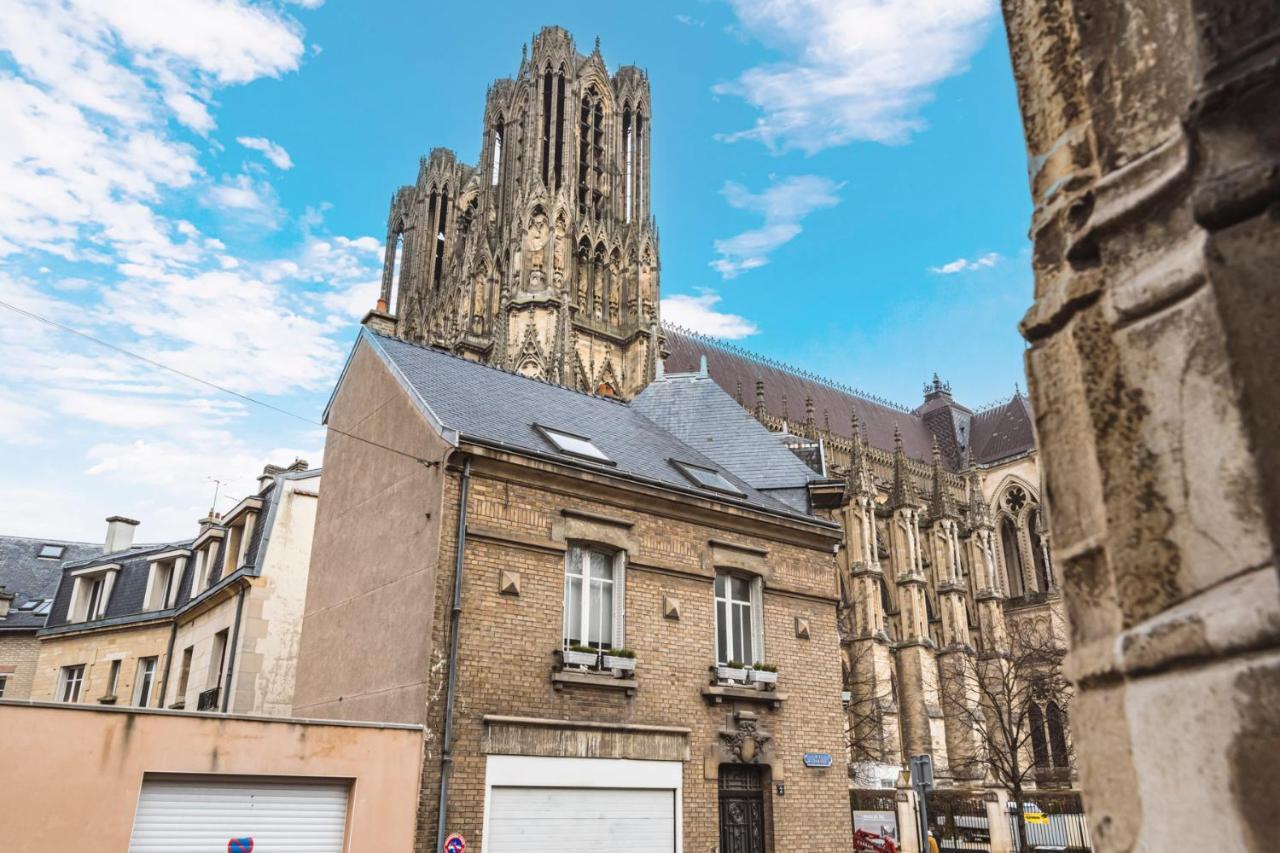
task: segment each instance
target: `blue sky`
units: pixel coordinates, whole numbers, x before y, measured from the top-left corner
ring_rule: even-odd
[[[649,70],[653,94],[653,210],[662,233],[663,316],[911,406],[935,369],[973,406],[1010,394],[1024,367],[1016,324],[1031,299],[1025,154],[1002,26],[995,0],[744,0],[618,4],[568,2],[460,4],[172,0],[161,5],[108,0],[19,1],[0,25],[0,258],[0,300],[313,420],[317,419],[361,317],[376,293],[388,200],[432,147],[446,146],[475,161],[485,89],[491,80],[516,73],[522,43],[546,23],[565,26],[586,52],[597,35],[609,66],[635,62]],[[195,384],[0,308],[0,532],[74,538],[100,538],[103,517],[117,512],[143,520],[142,538],[184,537],[221,487],[223,509],[247,489],[264,462],[322,458],[323,430]]]

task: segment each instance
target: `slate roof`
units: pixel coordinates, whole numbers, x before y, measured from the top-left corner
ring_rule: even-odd
[[[444,352],[364,330],[360,341],[368,342],[444,427],[457,431],[464,440],[596,470],[600,473],[655,483],[699,496],[826,524],[756,489],[745,480],[669,432],[625,402],[593,396],[472,361]],[[536,428],[535,424],[589,438],[616,465],[609,465],[559,453]],[[673,459],[718,470],[745,495],[740,498],[696,487],[669,461]]]
[[[47,632],[82,630],[87,627],[97,628],[174,616],[194,601],[204,598],[233,577],[259,575],[279,501],[280,491],[273,482],[263,494],[266,498],[247,546],[245,563],[225,577],[221,574],[227,537],[220,539],[214,553],[209,586],[192,594],[195,572],[190,561],[182,575],[174,607],[163,610],[144,610],[143,606],[151,561],[158,555],[170,551],[190,548],[195,539],[134,547],[110,554],[101,554],[101,546],[96,546],[96,553],[90,558],[64,564],[57,580],[66,580],[58,585],[54,602],[44,627]],[[69,623],[67,617],[73,585],[69,574],[79,568],[115,563],[120,566],[104,615],[90,623],[79,622]],[[286,472],[276,476],[285,479],[303,479],[320,475],[322,468],[301,472]]]
[[[894,426],[901,428],[906,455],[924,462],[931,461],[932,434],[922,418],[905,409],[872,399],[815,376],[805,376],[789,367],[757,357],[725,343],[668,326],[664,330],[669,355],[665,365],[669,372],[692,372],[698,369],[700,358],[705,355],[710,377],[732,396],[740,385],[745,405],[755,407],[757,378],[764,381],[765,409],[775,418],[787,417],[791,423],[803,422],[807,397],[812,398],[817,422],[822,425],[824,411],[828,413],[831,431],[843,437],[851,438],[850,413],[856,410],[867,440],[871,446],[889,452],[894,450]]]
[[[1026,398],[1019,393],[1006,403],[975,413],[972,418],[972,445],[975,458],[979,464],[990,464],[1022,454],[1034,448],[1035,442],[1031,411]]]
[[[784,444],[779,435],[768,430],[706,374],[670,374],[651,383],[632,401],[633,408],[759,490],[769,494],[801,512],[809,510],[807,483],[821,477]]]
[[[6,618],[0,619],[0,631],[23,630],[34,631],[44,624],[47,615],[22,607],[30,602],[53,599],[62,574],[61,567],[64,560],[81,560],[101,555],[103,544],[0,535],[0,586],[4,587],[4,593],[15,595]],[[41,558],[37,555],[44,545],[56,545],[65,548],[61,559]]]
[[[669,354],[665,362],[668,372],[695,372],[705,355],[710,378],[732,397],[741,392],[745,406],[755,407],[757,379],[764,381],[765,408],[773,418],[786,418],[793,424],[804,420],[806,399],[812,398],[817,425],[823,426],[825,411],[832,433],[850,439],[850,412],[856,410],[868,444],[882,451],[893,452],[895,426],[901,430],[906,455],[921,462],[930,463],[933,437],[937,434],[946,466],[957,471],[967,463],[968,448],[972,447],[977,463],[990,464],[1035,449],[1029,410],[1025,398],[1018,394],[1008,403],[976,414],[947,398],[946,404],[927,404],[914,411],[750,353],[737,346],[668,325],[663,329]],[[959,444],[968,429],[968,447]]]

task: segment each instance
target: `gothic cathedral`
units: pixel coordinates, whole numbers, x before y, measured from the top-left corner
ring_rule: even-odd
[[[645,72],[626,65],[610,76],[597,44],[589,56],[579,53],[567,31],[551,26],[535,36],[515,78],[496,80],[487,92],[479,165],[464,164],[451,149],[436,148],[420,164],[416,183],[400,188],[391,200],[380,308],[400,338],[445,348],[477,360],[587,392],[629,399],[653,379],[660,348],[658,234],[650,212],[650,92]]]

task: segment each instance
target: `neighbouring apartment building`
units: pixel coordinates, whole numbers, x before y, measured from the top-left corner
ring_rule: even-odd
[[[268,466],[259,480],[259,491],[239,501],[230,511],[201,519],[197,535],[191,540],[138,546],[132,544],[137,521],[116,516],[109,519],[106,545],[93,556],[66,561],[46,620],[36,636],[39,648],[30,697],[35,700],[275,715],[289,715],[320,476],[300,461],[287,468]]]
[[[22,700],[30,697],[39,650],[37,634],[49,614],[61,575],[62,561],[84,560],[101,554],[104,546],[96,544],[0,535],[0,699]]]
[[[327,410],[326,485],[320,504],[293,707],[298,716],[421,723],[427,728],[417,850],[433,850],[453,831],[490,853],[530,849],[743,850],[848,851],[851,836],[841,697],[837,523],[813,515],[832,487],[710,381],[657,380],[631,404],[583,393],[363,330]],[[722,423],[733,461],[675,435],[687,420]]]
[[[842,527],[839,570],[842,685],[847,696],[848,762],[852,788],[893,787],[910,755],[931,754],[942,786],[982,789],[992,781],[971,761],[972,733],[963,713],[949,715],[943,696],[982,661],[1005,654],[1010,637],[1028,625],[1065,639],[1065,613],[1051,555],[1030,406],[1022,393],[985,408],[966,407],[936,375],[915,408],[898,405],[661,322],[657,231],[651,212],[649,170],[653,112],[646,73],[628,65],[609,75],[599,49],[579,54],[569,33],[552,26],[536,34],[513,79],[497,80],[487,91],[478,164],[469,166],[445,148],[422,158],[415,183],[397,190],[391,202],[381,300],[366,321],[387,334],[588,394],[638,400],[662,372],[700,372],[807,465],[817,480],[836,480],[813,511]],[[1037,769],[1031,785],[1067,787],[1076,775],[1070,761],[1068,708],[1047,700],[1028,710],[1033,725],[1023,758]],[[714,460],[727,435],[698,433],[696,447]]]

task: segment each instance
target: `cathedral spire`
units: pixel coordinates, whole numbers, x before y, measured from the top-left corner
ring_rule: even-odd
[[[992,527],[991,509],[982,494],[980,474],[971,449],[970,448],[965,474],[967,489],[969,524],[971,528]]]
[[[950,517],[954,515],[952,500],[946,490],[945,477],[941,459],[941,453],[938,438],[934,434],[932,442],[932,449],[930,515],[936,519]]]
[[[849,495],[856,497],[873,497],[875,491],[872,473],[866,445],[863,439],[861,426],[855,409],[851,414],[851,432],[852,442],[850,454],[850,465],[846,479]]]
[[[911,478],[905,453],[902,435],[899,427],[895,424],[894,438],[893,477],[888,504],[890,508],[912,506],[916,504],[915,488]]]
[[[766,414],[765,391],[763,378],[757,377],[756,382],[756,395],[755,418],[763,423]]]

